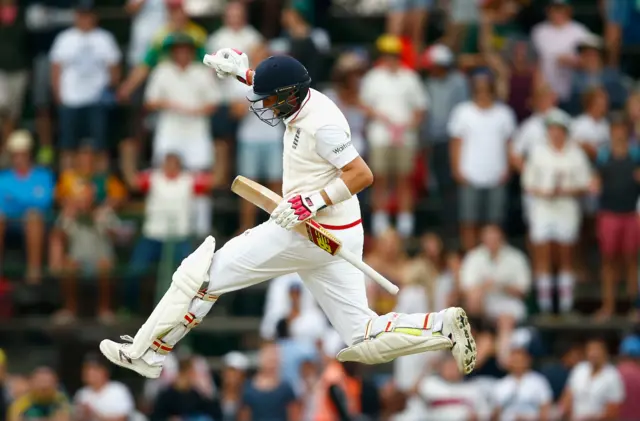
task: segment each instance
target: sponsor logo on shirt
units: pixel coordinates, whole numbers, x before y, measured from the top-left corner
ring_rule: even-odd
[[[295,148],[296,150],[298,145],[301,129],[297,129],[296,132],[293,142],[292,148],[295,150]]]
[[[334,154],[338,155],[344,151],[346,149],[352,145],[352,141],[351,140],[337,147],[332,150]]]

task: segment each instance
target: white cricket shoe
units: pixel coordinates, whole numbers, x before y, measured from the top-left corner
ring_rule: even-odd
[[[453,344],[451,351],[460,371],[465,374],[471,373],[475,366],[477,357],[476,343],[471,333],[470,326],[466,313],[462,308],[456,307],[452,307],[444,310],[444,320],[442,332],[444,335],[452,340]]]
[[[135,359],[130,358],[127,354],[127,348],[132,345],[129,343],[120,343],[109,340],[102,340],[99,347],[102,353],[108,360],[117,365],[134,371],[142,376],[153,379],[158,378],[162,371],[162,365],[150,365],[141,358]],[[133,338],[127,335],[120,337],[127,342],[133,342]]]

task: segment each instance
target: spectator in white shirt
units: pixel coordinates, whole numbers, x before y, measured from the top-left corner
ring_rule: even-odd
[[[131,34],[128,55],[128,62],[129,68],[133,68],[142,62],[153,39],[157,33],[159,28],[164,27],[167,22],[167,13],[166,0],[127,0],[125,7],[126,12],[132,16]]]
[[[237,140],[237,170],[239,174],[264,183],[271,191],[280,192],[282,183],[282,150],[283,146],[282,141],[284,126],[280,125],[273,127],[266,126],[254,113],[249,112],[246,99],[248,87],[237,81],[232,81],[233,85],[230,95],[230,109],[232,118],[239,121],[239,127],[235,136]],[[240,204],[240,225],[239,232],[243,232],[255,225],[257,207],[244,199]],[[262,44],[251,50],[250,58],[254,69],[262,61],[270,56],[267,46]]]
[[[182,159],[183,167],[190,171],[208,171],[212,169],[214,156],[210,119],[219,101],[219,92],[215,77],[203,64],[194,62],[195,44],[191,37],[182,33],[174,33],[165,39],[164,48],[171,49],[171,60],[163,62],[153,70],[145,94],[146,107],[151,111],[158,111],[158,120],[153,142],[153,159],[156,164],[162,163],[167,153],[177,153]],[[202,236],[210,232],[211,218],[211,201],[207,196],[196,197],[193,204],[196,214],[194,225],[195,234]]]
[[[601,339],[592,339],[587,343],[586,350],[587,361],[581,362],[573,368],[561,399],[562,419],[568,419],[573,421],[596,420],[614,421],[619,419],[619,413],[621,405],[625,397],[624,385],[619,372],[609,361],[609,354],[606,342]]]
[[[609,109],[608,94],[603,88],[597,87],[590,90],[585,93],[583,102],[584,106],[584,113],[576,118],[571,126],[571,139],[579,143],[592,161],[596,157],[598,148],[609,142],[609,136],[610,130],[608,121],[606,117]]]
[[[91,0],[83,0],[76,6],[74,26],[62,32],[56,37],[50,52],[52,87],[56,99],[59,105],[60,156],[63,169],[70,168],[73,150],[77,148],[81,140],[88,137],[93,149],[104,153],[102,159],[106,162],[106,153],[108,129],[108,106],[113,99],[109,88],[116,85],[120,77],[119,63],[121,59],[121,53],[112,34],[99,27]]]
[[[82,373],[84,385],[76,394],[74,399],[78,416],[76,419],[83,421],[98,421],[107,419],[111,421],[127,421],[135,412],[135,404],[132,394],[124,384],[110,380],[108,369],[104,361],[95,357],[88,357],[83,364]]]
[[[544,123],[545,115],[556,107],[557,99],[557,95],[548,85],[544,85],[537,88],[533,97],[533,102],[535,113],[522,122],[514,136],[511,149],[511,163],[517,172],[521,174],[528,154],[531,152],[535,145],[546,142],[546,127]],[[523,191],[522,200],[522,206],[524,219],[528,222],[530,211],[530,205],[531,197]]]
[[[376,236],[390,228],[389,216],[386,210],[391,181],[395,183],[399,210],[397,225],[398,232],[405,237],[413,234],[414,226],[414,194],[410,177],[414,171],[415,154],[418,147],[419,128],[425,115],[427,100],[425,91],[416,72],[402,65],[400,58],[402,43],[398,37],[383,34],[377,41],[376,45],[381,57],[378,65],[369,71],[362,80],[361,95],[363,104],[372,109],[373,116],[367,128],[367,138],[370,145],[369,162],[376,179],[373,189],[373,231]]]
[[[571,121],[569,114],[559,110],[553,110],[545,119],[547,130],[548,142],[536,146],[530,155],[525,165],[522,179],[523,189],[532,196],[530,214],[529,236],[534,248],[534,270],[536,279],[539,310],[546,313],[551,311],[552,301],[552,286],[551,269],[553,264],[551,248],[552,243],[558,243],[559,276],[558,281],[560,311],[565,312],[572,310],[574,281],[573,254],[582,217],[579,198],[590,186],[591,172],[587,156],[578,145],[568,140],[568,132]]]
[[[508,366],[509,375],[498,381],[493,391],[494,419],[501,421],[550,421],[550,411],[553,400],[552,390],[545,377],[531,369],[532,357],[524,347],[511,348]]]
[[[532,35],[533,44],[540,59],[541,72],[544,79],[558,95],[562,103],[570,99],[573,69],[578,63],[576,48],[583,39],[589,36],[589,31],[584,25],[572,20],[572,10],[568,0],[552,0],[547,10],[547,20],[538,24],[533,28]]]
[[[463,259],[460,276],[461,288],[467,303],[466,308],[472,313],[486,316],[497,324],[499,348],[503,350],[507,348],[511,333],[515,327],[516,323],[523,320],[527,314],[524,298],[530,288],[531,280],[531,270],[524,253],[507,244],[499,227],[494,225],[490,225],[484,228],[482,235],[482,244],[469,252]]]
[[[449,121],[448,130],[451,141],[451,166],[454,177],[459,187],[459,214],[462,245],[465,250],[469,250],[477,245],[479,236],[479,228],[481,221],[499,225],[503,222],[505,209],[505,184],[509,176],[508,143],[516,127],[515,115],[509,107],[496,101],[495,92],[495,82],[490,74],[482,72],[474,76],[472,82],[472,100],[461,103],[454,110]]]
[[[472,381],[463,383],[463,376],[456,367],[455,362],[449,354],[443,354],[443,360],[438,364],[439,374],[430,376],[421,381],[417,388],[417,392],[426,405],[426,410],[419,419],[423,421],[440,421],[444,420],[451,421],[487,420],[490,414],[490,408],[482,391],[480,384]]]

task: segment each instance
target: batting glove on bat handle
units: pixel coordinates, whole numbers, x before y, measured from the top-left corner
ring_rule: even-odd
[[[317,212],[327,206],[320,192],[308,194],[297,194],[283,200],[273,212],[271,216],[275,223],[288,230],[292,229],[299,224],[315,216]]]

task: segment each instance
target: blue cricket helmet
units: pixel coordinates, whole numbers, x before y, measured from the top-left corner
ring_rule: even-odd
[[[302,102],[308,93],[311,82],[307,69],[297,60],[289,56],[271,56],[259,64],[254,73],[253,90],[247,98],[251,103],[251,111],[264,122],[275,127],[280,121],[290,116],[298,110]],[[261,102],[272,96],[276,97],[273,105],[265,107]]]

